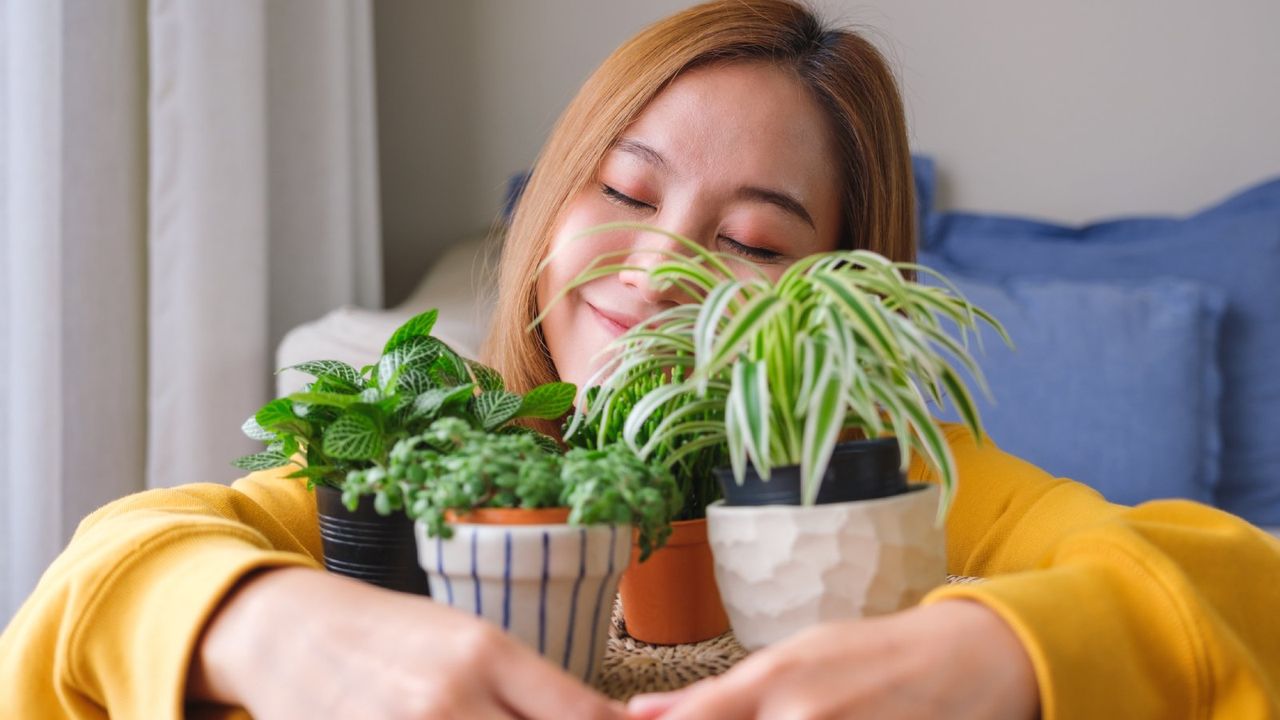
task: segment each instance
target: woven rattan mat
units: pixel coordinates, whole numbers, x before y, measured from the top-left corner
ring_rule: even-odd
[[[730,633],[699,643],[669,646],[650,645],[627,636],[619,605],[615,603],[607,650],[602,667],[594,683],[596,688],[612,698],[624,701],[637,694],[678,689],[704,678],[723,673],[748,654]],[[978,578],[948,576],[948,584],[976,582]]]

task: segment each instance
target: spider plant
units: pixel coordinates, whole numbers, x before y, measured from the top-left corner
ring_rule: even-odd
[[[802,503],[813,504],[841,432],[856,431],[868,439],[890,434],[897,439],[904,472],[914,450],[939,472],[942,488],[938,517],[943,519],[957,484],[955,463],[943,433],[929,411],[929,397],[940,406],[949,397],[967,429],[981,439],[982,425],[974,400],[956,366],[967,371],[986,394],[986,382],[969,351],[971,333],[980,345],[979,322],[990,324],[1006,342],[1012,344],[998,320],[966,300],[944,276],[922,265],[892,261],[866,250],[843,250],[802,257],[772,280],[759,267],[656,227],[616,222],[590,229],[586,233],[625,229],[663,234],[684,250],[663,252],[661,261],[645,268],[612,262],[623,252],[602,255],[556,296],[556,300],[581,285],[622,270],[647,271],[650,283],[661,289],[676,287],[697,301],[664,310],[615,339],[601,352],[607,360],[587,385],[600,386],[590,404],[577,409],[570,430],[606,411],[610,403],[633,394],[638,385],[652,382],[653,372],[671,372],[671,382],[656,384],[636,400],[622,427],[622,438],[644,459],[661,448],[677,447],[676,457],[724,442],[735,480],[741,485],[749,462],[766,482],[773,468],[800,465]],[[923,285],[912,280],[916,272],[935,276],[942,286]]]

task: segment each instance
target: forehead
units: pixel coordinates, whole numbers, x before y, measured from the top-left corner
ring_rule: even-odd
[[[681,73],[649,103],[624,134],[653,147],[667,159],[671,174],[691,175],[704,182],[715,181],[766,184],[814,196],[817,187],[832,187],[837,180],[836,155],[830,119],[815,97],[794,72],[766,62],[724,63],[696,68]]]

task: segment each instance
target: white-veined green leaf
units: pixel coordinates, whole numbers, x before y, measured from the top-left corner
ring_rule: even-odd
[[[383,348],[383,355],[387,354],[416,338],[429,337],[438,317],[438,312],[435,308],[410,319],[394,331]]]
[[[270,442],[276,439],[275,433],[268,431],[261,427],[257,421],[256,416],[250,416],[241,426],[242,432],[251,439],[264,442]]]
[[[514,417],[525,417],[552,420],[558,419],[571,409],[576,392],[576,387],[573,383],[559,382],[554,382],[538,386],[529,391],[522,400]]]
[[[374,460],[383,453],[382,437],[373,419],[360,412],[347,412],[338,418],[325,432],[323,444],[323,451],[331,457],[349,460]]]
[[[514,417],[520,408],[522,400],[519,395],[506,391],[489,391],[476,396],[472,401],[474,413],[486,430],[493,430]]]
[[[279,467],[290,463],[290,458],[282,453],[270,451],[266,451],[238,458],[232,463],[235,467],[252,472],[260,471]]]
[[[395,370],[395,389],[398,393],[413,397],[437,387],[435,380],[428,367],[420,364],[402,365]]]
[[[433,416],[442,409],[460,402],[464,402],[474,395],[474,385],[469,383],[464,385],[448,388],[436,388],[428,390],[418,395],[414,400],[413,418],[423,418]]]
[[[418,366],[425,370],[443,351],[444,344],[437,339],[426,336],[411,336],[401,340],[395,347],[382,355],[377,364],[377,384],[385,391],[390,391],[396,387],[398,378],[403,368]]]
[[[505,383],[502,377],[496,370],[476,361],[467,359],[465,363],[476,383],[483,391],[494,391],[506,389]]]
[[[312,430],[309,422],[297,416],[293,409],[291,401],[287,398],[279,398],[266,404],[255,415],[255,419],[260,427],[266,431],[278,434],[284,433],[301,434],[307,434]]]
[[[277,372],[282,372],[286,370],[295,370],[309,374],[317,378],[328,376],[330,378],[344,383],[354,390],[359,388],[363,379],[358,371],[353,367],[340,361],[332,360],[320,360],[300,363],[283,369]]]
[[[288,399],[296,403],[340,408],[344,409],[362,401],[359,395],[327,392],[300,392],[289,395]]]

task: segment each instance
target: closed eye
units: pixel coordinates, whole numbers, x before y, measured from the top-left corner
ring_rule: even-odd
[[[722,235],[719,239],[728,251],[754,261],[764,263],[776,262],[782,258],[782,254],[769,249],[743,244],[730,237]],[[612,202],[627,208],[635,210],[656,210],[654,206],[627,195],[608,185],[601,183],[601,193]]]
[[[654,206],[631,197],[606,184],[602,184],[601,187],[602,194],[611,201],[622,206],[638,210],[650,210],[655,209]]]
[[[778,261],[782,258],[782,254],[775,251],[764,248],[753,246],[743,244],[727,236],[721,235],[720,239],[722,243],[729,251],[742,256],[748,259],[764,263],[770,263]]]

